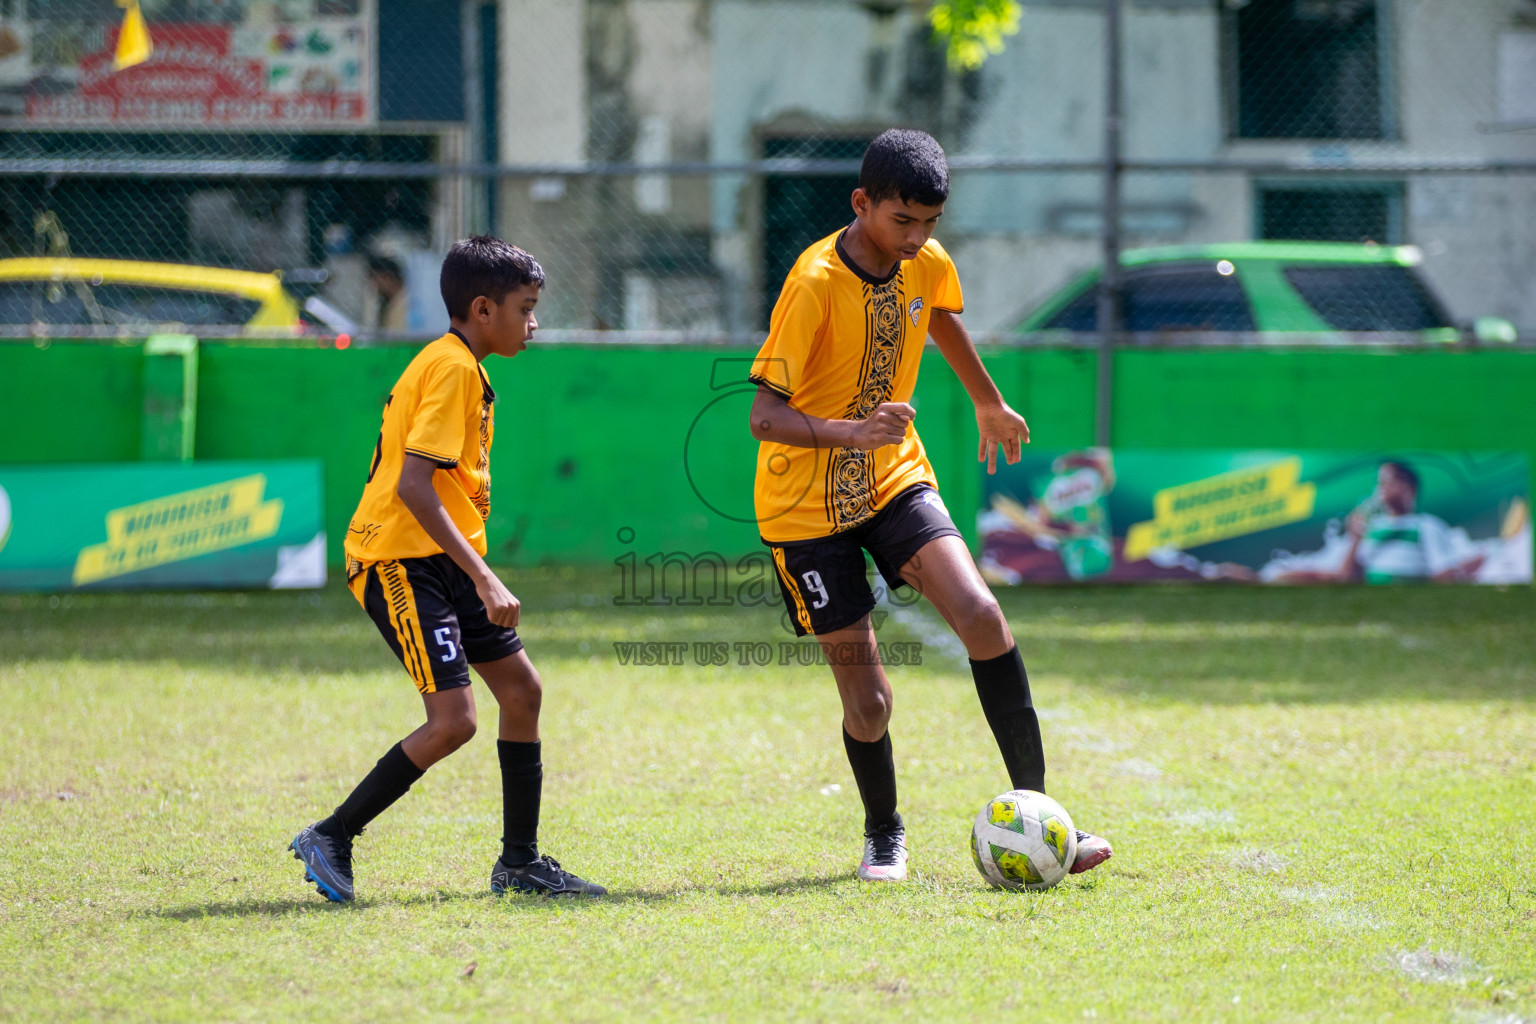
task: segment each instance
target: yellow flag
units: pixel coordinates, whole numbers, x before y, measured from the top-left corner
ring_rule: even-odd
[[[126,8],[116,45],[114,60],[114,70],[121,70],[142,63],[148,59],[152,52],[153,46],[138,0],[117,0],[118,6]]]

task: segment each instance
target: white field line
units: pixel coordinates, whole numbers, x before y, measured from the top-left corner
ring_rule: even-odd
[[[1390,960],[1394,967],[1418,981],[1454,984],[1464,984],[1472,979],[1479,969],[1473,961],[1458,954],[1425,950],[1403,951],[1390,954]]]
[[[969,667],[968,652],[960,640],[939,617],[920,604],[902,605],[890,603],[885,587],[880,587],[879,605],[889,612],[889,617],[918,639],[922,643],[925,655],[930,651],[965,668]]]
[[[1136,758],[1131,758],[1115,763],[1111,769],[1115,774],[1135,778],[1151,780],[1159,779],[1164,775],[1160,767],[1151,762]]]

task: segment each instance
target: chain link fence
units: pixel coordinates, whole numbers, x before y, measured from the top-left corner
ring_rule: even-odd
[[[847,223],[860,152],[874,133],[895,123],[930,130],[952,157],[952,196],[937,235],[960,264],[968,325],[987,339],[1072,341],[1091,335],[1104,227],[1105,4],[1100,0],[1026,0],[1017,32],[977,70],[956,70],[933,35],[927,2],[814,0],[140,0],[154,49],[146,62],[115,69],[124,11],[111,0],[0,0],[0,334],[135,335],[181,322],[202,335],[309,333],[381,341],[429,337],[442,328],[436,266],[454,237],[489,229],[533,251],[551,275],[540,317],[548,337],[612,341],[738,341],[760,338],[785,271],[804,246]],[[1121,312],[1136,338],[1370,337],[1398,342],[1536,334],[1536,0],[1122,0]],[[80,260],[149,261],[170,265],[155,274]],[[209,267],[255,272],[268,278],[211,275]]]

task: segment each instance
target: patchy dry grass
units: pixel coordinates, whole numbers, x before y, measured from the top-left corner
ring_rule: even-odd
[[[873,889],[851,879],[860,844],[858,798],[840,748],[836,697],[824,667],[694,664],[692,643],[788,642],[771,608],[613,608],[608,577],[547,570],[510,577],[526,606],[525,638],[547,681],[545,849],[615,892],[596,904],[492,898],[486,884],[500,829],[495,755],[485,735],[431,773],[358,842],[358,903],[333,908],[308,889],[283,847],[299,827],[327,810],[420,714],[412,687],[346,592],[0,598],[0,953],[0,1017],[22,1019],[592,1020],[959,1019],[1008,1012],[1067,1020],[1536,1020],[1536,894],[1531,817],[1536,780],[1536,595],[1530,591],[1071,589],[1007,593],[1003,599],[1031,670],[1051,761],[1051,789],[1083,826],[1110,836],[1117,854],[1105,868],[1038,895],[988,891],[969,862],[965,835],[977,807],[1007,784],[962,663],[932,641],[938,618],[918,607],[888,617],[882,639],[930,641],[922,666],[892,670],[898,705],[893,732],[917,875],[908,885]],[[682,666],[620,665],[614,642],[687,641]]]

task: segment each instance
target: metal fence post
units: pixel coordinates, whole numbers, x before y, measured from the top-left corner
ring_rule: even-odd
[[[1097,307],[1098,340],[1096,378],[1095,445],[1110,446],[1112,438],[1114,344],[1121,329],[1120,221],[1122,158],[1121,147],[1122,119],[1121,48],[1121,0],[1104,0],[1105,28],[1105,124],[1103,166],[1102,272]]]
[[[466,148],[465,163],[477,165],[496,158],[486,152],[484,124],[483,79],[484,74],[480,16],[481,0],[460,0],[461,55],[463,63],[462,84],[465,119]],[[463,214],[465,228],[468,233],[479,234],[491,231],[486,179],[467,175],[462,181],[464,209]]]

